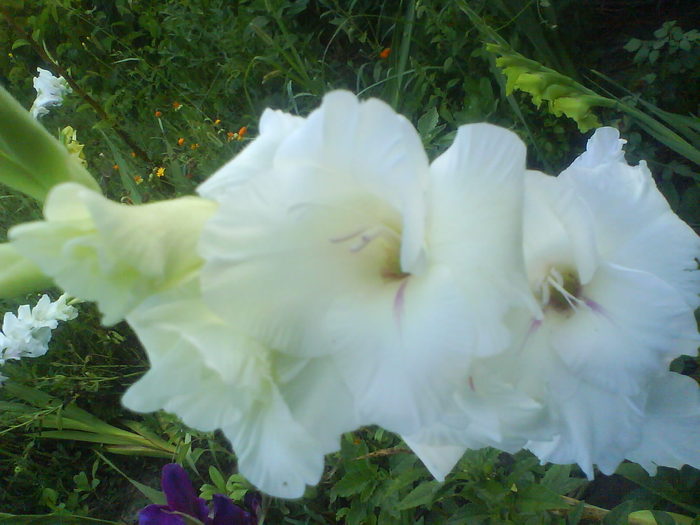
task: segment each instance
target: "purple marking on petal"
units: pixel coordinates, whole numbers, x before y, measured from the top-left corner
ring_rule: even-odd
[[[180,516],[172,513],[171,509],[165,505],[157,505],[153,504],[147,506],[139,512],[138,519],[138,525],[186,525],[184,519]]]
[[[598,303],[590,299],[583,297],[584,303],[592,310],[597,313],[599,313],[604,314],[605,312],[602,306]]]
[[[542,324],[542,320],[540,319],[533,319],[528,331],[528,336],[536,331]]]
[[[523,338],[518,350],[518,353],[522,352],[526,345],[531,335],[535,333],[541,326],[543,321],[540,319],[533,318],[531,322],[530,326],[527,332]]]
[[[468,376],[468,383],[470,388],[473,392],[477,392],[476,391],[472,375]]]
[[[400,285],[397,291],[394,299],[393,306],[394,317],[397,324],[400,328],[401,324],[404,306],[405,298],[405,290],[408,283],[408,279],[404,279]]]

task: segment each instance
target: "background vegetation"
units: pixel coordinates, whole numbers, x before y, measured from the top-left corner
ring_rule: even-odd
[[[574,120],[549,113],[547,103],[536,108],[527,92],[506,93],[506,80],[485,43],[495,42],[569,78],[573,83],[612,102],[589,109],[601,123],[616,126],[628,141],[628,160],[646,159],[675,211],[694,228],[700,227],[698,80],[700,76],[700,6],[694,1],[648,0],[165,0],[4,0],[0,10],[0,82],[28,108],[34,99],[32,80],[38,66],[67,77],[74,91],[42,121],[54,133],[69,125],[76,129],[90,169],[111,198],[134,204],[188,193],[256,136],[257,119],[266,106],[306,115],[329,89],[347,88],[364,97],[380,97],[415,123],[432,158],[445,148],[461,123],[488,121],[514,130],[528,145],[530,167],[556,174],[582,151],[586,138]],[[148,503],[163,464],[175,459],[188,467],[205,495],[223,491],[239,501],[250,487],[235,472],[235,460],[221,436],[192,431],[167,414],[140,416],[122,410],[119,397],[148,367],[137,340],[125,324],[104,328],[91,305],[81,305],[79,318],[59,327],[47,356],[5,364],[2,371],[18,386],[0,390],[0,507],[0,523],[134,523],[137,510]],[[652,479],[634,464],[624,464],[618,474],[588,483],[574,466],[541,466],[529,452],[510,456],[491,449],[469,452],[444,484],[437,483],[398,439],[375,428],[365,428],[343,437],[342,450],[328,458],[325,478],[300,501],[265,500],[267,524],[524,524],[627,523],[630,511],[654,509],[694,516],[700,515],[700,471],[663,469]],[[40,207],[32,200],[4,189],[0,199],[0,237],[16,222],[39,217]],[[87,417],[77,406],[108,424],[101,436],[76,433],[75,422]],[[700,378],[696,357],[674,361],[673,369]],[[35,295],[0,304],[4,312],[37,300]],[[655,513],[658,523],[675,523],[668,513]],[[22,518],[18,514],[47,515]]]

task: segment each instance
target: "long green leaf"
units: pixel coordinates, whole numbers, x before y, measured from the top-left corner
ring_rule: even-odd
[[[71,515],[63,515],[54,513],[42,515],[16,515],[4,513],[0,513],[0,525],[127,525],[122,521],[118,522],[86,517]]]

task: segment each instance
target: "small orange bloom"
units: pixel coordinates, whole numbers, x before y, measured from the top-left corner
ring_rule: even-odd
[[[155,117],[158,118],[162,117],[162,112],[160,110],[156,110],[154,114]]]
[[[229,131],[228,133],[227,131],[227,141],[231,141],[237,137],[237,134],[233,132]]]
[[[244,126],[240,128],[238,132],[239,140],[240,140],[244,137],[247,132],[247,126]]]
[[[192,145],[191,143],[191,147],[190,145],[191,150],[195,150],[199,148],[201,146],[197,143],[193,143]]]
[[[389,47],[385,48],[379,53],[379,57],[382,59],[386,59],[390,56],[391,52],[391,48],[387,48]]]
[[[137,175],[133,177],[133,179],[136,184],[140,184],[143,182],[143,178],[139,175]]]
[[[137,155],[133,150],[130,154],[132,158],[136,158]]]
[[[172,102],[172,104],[173,110],[179,110],[182,106],[182,104],[176,101]]]
[[[118,171],[119,169],[119,168],[118,164],[115,164],[112,166],[113,170]]]
[[[165,174],[166,169],[163,167],[158,167],[155,172],[156,176],[160,178],[164,176]]]
[[[179,138],[177,142],[177,143],[179,146],[183,146],[185,143],[185,138]]]

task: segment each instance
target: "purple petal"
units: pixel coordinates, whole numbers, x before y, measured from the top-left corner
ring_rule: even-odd
[[[138,525],[186,525],[184,519],[180,516],[173,514],[168,506],[151,504],[147,506],[139,512],[138,519]]]
[[[208,515],[208,509],[206,503],[203,499],[197,497],[195,490],[186,472],[179,464],[172,463],[164,466],[162,470],[162,486],[168,506],[171,510],[181,512],[205,522]]]
[[[256,525],[257,519],[252,515],[233,503],[231,499],[221,494],[214,494],[213,499],[214,518],[211,525]]]
[[[249,509],[256,518],[259,518],[259,513],[262,502],[262,499],[260,494],[256,492],[247,492],[244,498],[244,504],[247,509]]]

